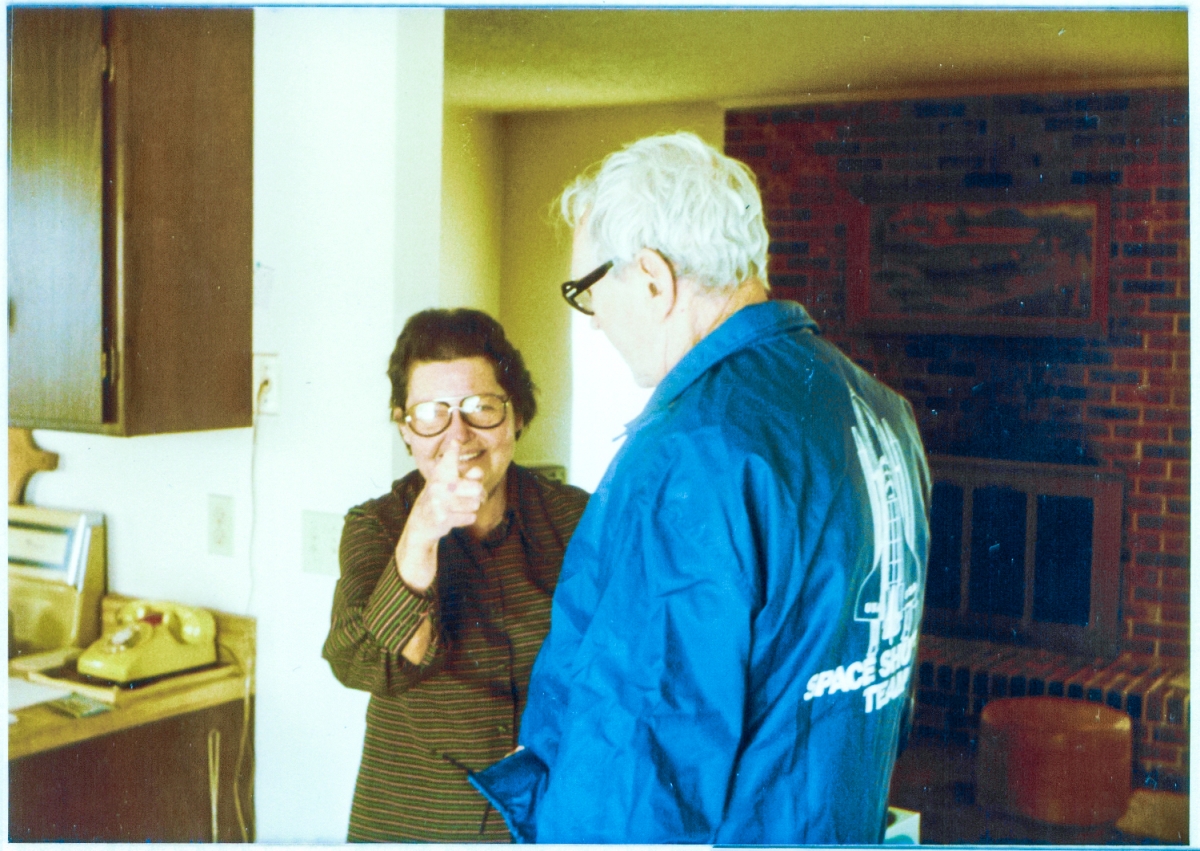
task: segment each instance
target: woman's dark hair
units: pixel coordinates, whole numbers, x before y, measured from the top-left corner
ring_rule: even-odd
[[[391,404],[393,408],[404,409],[411,372],[416,364],[423,362],[447,361],[479,356],[491,362],[497,382],[509,397],[515,414],[522,428],[527,427],[536,413],[535,387],[520,353],[507,339],[500,323],[484,312],[468,308],[428,309],[412,315],[405,324],[396,342],[387,370],[392,389]]]

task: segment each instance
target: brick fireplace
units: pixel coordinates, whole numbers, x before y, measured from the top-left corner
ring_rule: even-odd
[[[804,303],[831,340],[913,404],[928,451],[937,455],[1086,468],[1122,482],[1115,647],[1092,654],[1026,639],[1015,645],[952,634],[922,639],[922,724],[969,735],[981,702],[995,696],[1036,693],[1030,687],[1119,705],[1135,718],[1135,784],[1187,791],[1188,726],[1190,450],[1188,105],[1186,89],[1141,89],[1124,91],[1014,94],[793,106],[731,111],[726,116],[726,151],[755,169],[768,207],[773,295]],[[1107,302],[1098,326],[1077,332],[1030,334],[998,328],[998,333],[956,333],[953,321],[935,333],[867,328],[848,311],[848,289],[861,255],[855,223],[872,204],[1043,204],[1096,201],[1105,213],[1103,279],[1094,283]]]

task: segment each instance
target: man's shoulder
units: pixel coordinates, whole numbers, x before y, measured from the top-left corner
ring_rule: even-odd
[[[902,400],[902,396],[864,368],[830,339],[810,332],[807,328],[793,327],[782,333],[766,337],[740,353],[744,358],[741,369],[727,379],[746,395],[751,395],[783,391],[784,396],[806,395],[830,401],[830,393],[836,388],[894,403]]]
[[[847,447],[842,435],[857,423],[856,405],[863,405],[896,428],[913,424],[912,410],[905,398],[863,368],[831,342],[800,328],[767,337],[713,365],[705,376],[684,391],[666,414],[659,434],[684,447],[705,443],[704,455],[718,457],[723,470],[730,470],[749,457],[771,457],[773,466],[784,468],[807,464],[808,450],[816,451],[833,458]]]

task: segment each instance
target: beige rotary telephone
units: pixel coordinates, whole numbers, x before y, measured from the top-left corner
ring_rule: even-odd
[[[117,683],[126,683],[148,679],[216,663],[215,620],[207,610],[164,602],[134,601],[126,604],[117,611],[115,629],[106,633],[79,656],[77,663],[78,673]]]

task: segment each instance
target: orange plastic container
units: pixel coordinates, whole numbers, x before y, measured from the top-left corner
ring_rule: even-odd
[[[1055,697],[1004,698],[987,703],[981,714],[976,765],[976,800],[981,806],[1055,825],[1090,826],[1115,823],[1125,812],[1131,796],[1132,731],[1128,714],[1098,703]]]

